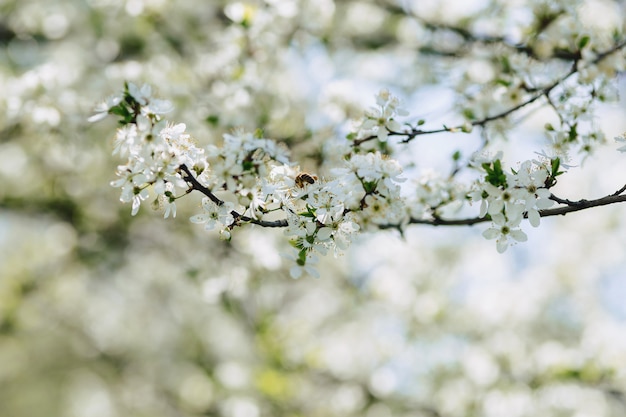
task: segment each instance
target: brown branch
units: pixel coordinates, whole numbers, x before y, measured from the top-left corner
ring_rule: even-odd
[[[187,183],[191,184],[191,190],[195,190],[199,191],[206,196],[213,202],[219,206],[223,205],[225,201],[223,201],[216,196],[206,187],[201,184],[193,175],[188,167],[184,164],[179,167],[186,174],[182,177]]]
[[[626,202],[626,195],[622,194],[626,189],[626,185],[615,193],[604,197],[593,200],[581,199],[583,200],[573,201],[559,198],[553,195],[549,198],[560,204],[564,204],[564,206],[550,209],[538,210],[540,217],[547,217],[559,215],[565,215],[569,213],[596,207],[618,203]],[[434,226],[467,226],[492,221],[488,215],[481,217],[477,217],[461,219],[445,219],[438,217],[431,219],[421,219],[411,218],[408,223],[411,224],[420,224]],[[380,225],[380,229],[399,229],[399,225],[389,225]],[[524,216],[526,219],[527,215],[525,212]]]
[[[613,192],[612,196],[617,196],[625,192],[626,190],[626,185],[625,185],[622,187],[614,193]]]
[[[554,201],[563,205],[557,208],[538,210],[540,217],[547,217],[559,215],[564,215],[568,213],[611,204],[626,202],[626,184],[624,186],[612,194],[593,200],[589,200],[583,199],[575,201],[560,198],[554,195],[549,196]],[[440,217],[436,217],[431,219],[424,219],[410,218],[407,224],[420,224],[434,226],[469,226],[490,221],[492,220],[489,216],[488,216],[461,219],[445,219]],[[184,172],[183,179],[191,186],[190,190],[195,190],[200,192],[206,196],[219,206],[223,205],[224,201],[220,199],[207,188],[198,181],[187,166],[183,164],[179,168]],[[288,223],[286,219],[271,221],[258,220],[241,214],[234,210],[231,213],[235,219],[235,223],[249,223],[272,228],[287,227]],[[397,224],[378,225],[380,229],[396,229],[402,232],[402,226]],[[526,219],[527,215],[525,212],[524,216]]]
[[[555,88],[572,75],[578,71],[574,67],[572,70],[549,86],[545,87],[538,93],[521,103],[499,113],[486,117],[482,119],[469,122],[472,126],[483,126],[490,122],[503,118],[528,105],[549,94]],[[446,132],[455,132],[464,131],[465,125],[460,125],[452,127],[446,127],[430,130],[423,130],[414,128],[410,131],[406,132],[400,132],[388,131],[388,136],[407,136],[401,142],[406,144],[418,136]],[[353,141],[353,146],[358,146],[363,143],[377,138],[377,135],[372,135],[367,137]]]
[[[548,209],[539,211],[540,217],[545,217],[559,215],[564,215],[568,213],[601,206],[622,202],[626,202],[626,195],[611,195],[594,200],[581,200],[573,202],[566,206],[552,209]]]
[[[189,168],[184,164],[179,167],[184,172],[183,179],[191,186],[190,190],[195,190],[200,192],[209,198],[213,202],[219,206],[223,205],[224,201],[220,199],[209,189],[200,183],[191,172]],[[243,215],[232,209],[231,214],[235,220],[234,224],[241,223],[249,223],[271,228],[282,227],[288,227],[288,221],[284,219],[273,221],[267,221],[256,219]]]

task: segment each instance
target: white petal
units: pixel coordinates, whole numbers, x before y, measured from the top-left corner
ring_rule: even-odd
[[[537,210],[532,209],[527,212],[528,214],[528,219],[530,223],[533,227],[538,227],[540,224],[540,216]]]
[[[132,208],[131,215],[134,216],[137,214],[140,207],[141,201],[139,197],[138,199],[137,195],[132,201]]]
[[[508,222],[507,220],[508,225],[514,227],[518,225],[521,221],[523,217],[523,214],[525,207],[523,204],[511,204],[507,205],[507,209],[506,213]]]
[[[293,279],[297,279],[301,277],[303,272],[302,268],[299,266],[295,265],[290,268],[290,275]]]
[[[521,230],[513,230],[511,231],[510,232],[510,236],[514,239],[519,242],[524,242],[528,240],[527,235]]]
[[[535,204],[538,209],[545,209],[551,207],[555,202],[552,200],[546,198],[542,198],[538,200],[537,200]]]
[[[196,214],[198,215],[191,216],[189,220],[193,223],[199,224],[203,223],[207,221],[207,216],[204,214]]]
[[[315,278],[320,278],[320,274],[319,273],[314,267],[307,265],[306,264],[304,268],[308,274]]]
[[[482,234],[486,239],[493,239],[499,236],[500,236],[500,230],[495,228],[488,228],[490,229],[486,229]]]
[[[154,113],[158,114],[162,114],[167,113],[173,110],[174,106],[171,102],[167,100],[156,99],[151,101],[150,108]]]
[[[487,200],[482,200],[481,203],[479,216],[482,217],[484,217],[487,213],[488,204],[487,206]]]
[[[391,120],[387,121],[386,125],[389,129],[393,131],[398,132],[402,131],[402,125],[396,121],[392,119],[389,119]]]
[[[101,113],[97,113],[91,116],[87,119],[88,122],[93,123],[102,120],[108,116],[108,113],[106,112],[99,112]]]
[[[506,222],[506,218],[502,213],[492,214],[492,221],[497,225],[501,226],[505,224]]]
[[[489,203],[489,206],[487,212],[492,215],[494,215],[500,213],[504,207],[504,202],[501,200],[494,200]]]
[[[316,236],[317,240],[321,242],[329,240],[331,236],[333,231],[331,228],[327,227],[322,227],[324,228],[319,229]]]

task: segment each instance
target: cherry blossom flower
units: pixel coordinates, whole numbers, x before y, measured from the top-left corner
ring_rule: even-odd
[[[108,97],[104,100],[96,105],[94,109],[96,113],[88,118],[88,122],[96,122],[101,120],[105,118],[109,113],[110,109],[116,106],[120,103],[123,98],[121,94],[117,94]]]
[[[381,90],[377,96],[376,100],[378,107],[373,107],[366,111],[364,120],[361,123],[359,130],[359,137],[364,137],[372,135],[376,135],[380,141],[386,141],[388,137],[389,132],[402,132],[402,126],[395,119],[396,116],[404,116],[409,115],[407,111],[399,107],[399,100],[394,96],[390,94],[388,90]]]
[[[190,221],[193,223],[205,225],[205,230],[213,230],[216,226],[220,227],[229,226],[234,222],[234,218],[232,212],[234,208],[234,203],[226,202],[220,205],[218,205],[207,197],[204,197],[202,203],[203,213],[190,217]]]
[[[516,242],[525,242],[527,239],[527,235],[518,227],[522,217],[522,212],[518,208],[510,213],[511,217],[500,214],[492,216],[493,223],[492,227],[488,228],[483,232],[483,236],[488,239],[496,239],[496,248],[499,253],[505,252],[509,245]]]

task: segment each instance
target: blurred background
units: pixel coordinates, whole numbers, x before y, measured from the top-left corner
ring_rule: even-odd
[[[184,123],[200,144],[219,143],[222,134],[237,126],[265,129],[266,136],[285,142],[302,166],[321,171],[326,144],[342,137],[381,87],[393,90],[413,114],[437,125],[456,122],[454,87],[474,55],[458,55],[465,41],[457,34],[428,26],[423,20],[492,31],[517,40],[540,7],[561,7],[557,2],[314,0],[219,1],[125,0],[0,0],[0,417],[366,416],[483,417],[562,416],[589,417],[626,415],[626,230],[624,206],[615,205],[542,220],[541,228],[528,230],[529,241],[498,255],[494,244],[481,236],[484,226],[445,229],[412,226],[404,238],[391,231],[365,236],[343,256],[321,261],[321,278],[292,280],[280,255],[287,245],[280,231],[249,228],[237,232],[229,244],[187,221],[200,204],[197,195],[181,201],[177,218],[163,220],[161,212],[144,207],[135,218],[109,184],[120,161],[111,155],[116,120],[87,124],[96,102],[122,89],[124,80],[152,84],[158,96],[174,101],[176,108],[167,119]],[[598,198],[624,186],[623,158],[610,143],[574,166],[554,191],[566,199]],[[424,137],[400,148],[408,177],[449,168],[450,149],[470,152],[480,141],[480,135],[442,135]],[[543,124],[550,118],[539,111],[530,115],[503,146],[519,151],[521,161],[541,146]],[[610,138],[626,130],[625,105],[621,102],[601,106],[596,120]],[[594,10],[607,10],[605,25],[624,24],[624,7],[619,2],[595,0],[582,3]],[[623,76],[614,84],[624,93]]]

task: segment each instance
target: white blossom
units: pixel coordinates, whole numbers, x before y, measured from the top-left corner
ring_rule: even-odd
[[[206,196],[202,201],[203,213],[194,215],[195,216],[190,217],[190,221],[197,224],[205,224],[205,230],[212,230],[216,227],[222,227],[231,225],[234,221],[234,218],[232,214],[234,207],[233,203],[228,202],[224,202],[220,205],[219,205],[212,201]]]

